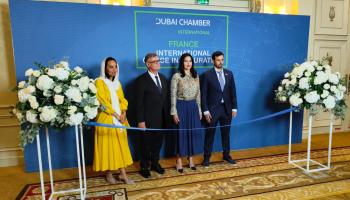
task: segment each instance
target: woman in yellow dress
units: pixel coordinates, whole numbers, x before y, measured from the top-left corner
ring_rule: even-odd
[[[119,179],[127,184],[133,184],[134,182],[126,176],[125,168],[133,163],[128,143],[127,133],[126,129],[101,127],[95,127],[95,136],[93,170],[96,171],[106,171],[106,179],[109,183],[114,184],[117,182],[111,171],[120,169]],[[119,67],[116,60],[110,57],[104,59],[101,65],[101,75],[95,82],[97,90],[97,98],[101,105],[99,112],[95,120],[100,123],[129,126],[126,116],[126,111],[128,106],[128,102],[125,98],[121,85],[118,78],[119,74]]]

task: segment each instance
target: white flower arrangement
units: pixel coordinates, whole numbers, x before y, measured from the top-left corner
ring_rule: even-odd
[[[345,115],[346,106],[344,98],[344,93],[347,89],[344,85],[344,80],[342,80],[338,72],[334,73],[331,72],[331,67],[329,64],[329,57],[325,57],[320,60],[315,60],[307,61],[301,64],[295,64],[292,71],[286,73],[278,88],[275,92],[277,101],[282,102],[289,102],[292,106],[304,108],[310,110],[310,114],[313,115],[317,114],[320,110],[331,111],[338,118],[344,119]]]
[[[19,82],[15,89],[17,91],[19,103],[18,101],[13,112],[21,123],[23,129],[20,132],[20,140],[22,148],[29,143],[33,142],[41,127],[46,126],[50,126],[59,129],[69,126],[77,125],[83,123],[83,124],[96,117],[99,105],[96,95],[96,88],[93,80],[88,77],[82,68],[77,66],[72,71],[69,67],[69,63],[65,61],[61,61],[51,67],[47,67],[37,63],[39,70],[28,69],[25,73],[27,79]]]

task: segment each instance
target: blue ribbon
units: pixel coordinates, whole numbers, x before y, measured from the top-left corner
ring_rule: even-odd
[[[89,122],[85,125],[90,126],[106,127],[111,128],[118,128],[130,130],[147,131],[169,131],[188,130],[197,130],[214,129],[218,127],[227,127],[238,126],[255,122],[264,120],[282,115],[295,111],[297,112],[301,110],[300,109],[299,107],[294,107],[287,109],[268,115],[254,119],[243,122],[237,124],[233,124],[221,126],[209,127],[202,128],[184,129],[163,129],[149,128],[145,128],[131,127],[121,126],[110,124],[106,124],[95,122]]]

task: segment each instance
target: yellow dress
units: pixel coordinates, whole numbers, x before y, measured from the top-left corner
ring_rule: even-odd
[[[127,133],[126,129],[122,129],[102,127],[95,127],[94,159],[93,164],[93,170],[97,171],[116,170],[121,168],[125,168],[133,163],[128,143]],[[111,102],[109,89],[103,80],[99,79],[95,82],[97,90],[97,98],[102,106],[103,105],[106,109],[98,114],[95,120],[100,123],[113,124],[113,120],[112,115],[115,111],[113,110]],[[121,85],[117,91],[117,95],[119,99],[120,109],[122,111],[126,111],[128,106],[128,102],[125,98]],[[129,126],[127,120],[123,125],[125,126]]]

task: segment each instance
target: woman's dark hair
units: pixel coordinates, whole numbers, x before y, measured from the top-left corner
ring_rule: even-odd
[[[179,65],[178,70],[181,75],[181,77],[184,77],[185,75],[184,65],[184,61],[186,57],[190,57],[191,58],[192,66],[190,70],[191,74],[193,78],[197,78],[197,73],[195,69],[194,68],[194,60],[191,54],[187,53],[183,53],[179,59]]]
[[[107,65],[109,61],[115,61],[117,63],[116,59],[112,57],[107,57],[105,60],[105,75],[109,80],[110,76],[107,71]],[[116,77],[113,77],[113,81],[114,79]]]

